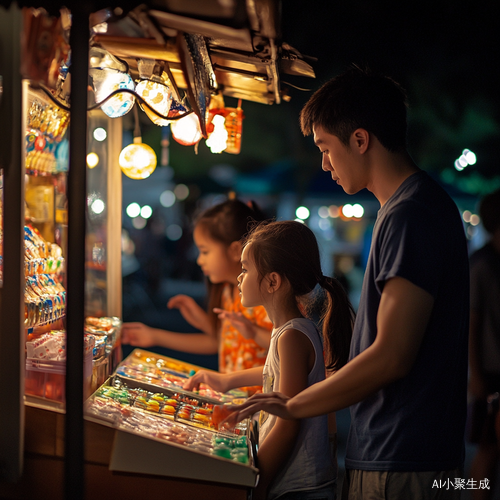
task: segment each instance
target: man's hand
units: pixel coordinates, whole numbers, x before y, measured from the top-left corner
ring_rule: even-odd
[[[272,392],[270,393],[259,393],[252,396],[242,404],[238,405],[226,405],[226,408],[232,412],[220,425],[226,425],[230,428],[235,426],[239,422],[262,410],[273,414],[284,419],[290,420],[295,418],[291,413],[290,409],[287,404],[292,398],[278,392]]]

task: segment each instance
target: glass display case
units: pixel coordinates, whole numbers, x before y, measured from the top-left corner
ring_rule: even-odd
[[[24,264],[25,282],[24,288],[26,359],[25,390],[27,403],[64,408],[65,398],[66,349],[66,276],[68,233],[67,189],[69,164],[67,131],[70,125],[70,113],[64,104],[50,98],[48,92],[32,87],[28,81],[24,81],[23,87],[27,104],[25,150],[25,223],[24,228],[25,260]],[[116,295],[120,293],[121,276],[109,263],[117,258],[109,247],[113,239],[120,238],[121,219],[115,216],[112,225],[108,225],[108,212],[120,213],[120,207],[113,210],[113,203],[119,205],[122,199],[115,191],[121,192],[120,177],[108,178],[113,166],[111,159],[118,155],[119,147],[115,137],[122,129],[101,112],[97,110],[88,114],[88,133],[100,139],[88,138],[89,157],[96,156],[99,160],[96,164],[88,160],[85,271],[85,300],[84,365],[83,371],[84,397],[88,397],[110,374],[120,359],[120,310]],[[115,315],[111,317],[110,308]]]

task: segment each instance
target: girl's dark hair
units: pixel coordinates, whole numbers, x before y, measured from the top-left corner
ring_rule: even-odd
[[[233,242],[243,240],[247,234],[251,225],[264,220],[266,217],[254,201],[249,201],[248,204],[238,199],[228,199],[228,200],[213,206],[205,210],[194,219],[194,226],[203,228],[207,231],[211,238],[229,247]],[[225,283],[212,283],[207,278],[208,296],[207,312],[213,327],[217,331],[219,323],[218,315],[213,312],[213,307],[221,307],[222,292]]]
[[[326,292],[327,299],[321,318],[325,357],[325,364],[328,371],[333,372],[341,368],[348,360],[352,331],[355,315],[354,310],[344,289],[335,278],[326,277],[322,274],[318,244],[313,232],[305,224],[295,221],[276,221],[261,223],[255,226],[247,238],[244,245],[249,247],[249,254],[255,264],[261,282],[268,273],[275,272],[290,283],[293,294],[296,299],[303,297],[313,291],[318,283]]]

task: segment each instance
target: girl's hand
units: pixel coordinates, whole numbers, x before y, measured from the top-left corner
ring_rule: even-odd
[[[257,332],[254,324],[240,312],[233,312],[227,311],[223,309],[218,308],[214,308],[213,311],[218,314],[218,318],[222,320],[225,319],[229,320],[232,324],[244,338],[249,339],[255,339]]]
[[[124,323],[121,330],[122,340],[122,344],[128,344],[133,346],[148,347],[157,345],[156,337],[153,329],[142,323],[136,322]]]
[[[167,308],[178,308],[185,320],[194,327],[206,333],[210,333],[210,325],[207,313],[199,306],[193,298],[185,295],[178,295],[171,298],[167,303]]]
[[[201,383],[203,383],[209,386],[213,389],[220,392],[227,392],[228,389],[227,384],[226,375],[216,372],[209,371],[203,370],[199,370],[195,375],[190,378],[183,384],[183,388],[191,391],[194,389],[198,389]]]

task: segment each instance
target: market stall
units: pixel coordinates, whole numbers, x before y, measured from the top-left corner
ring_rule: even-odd
[[[0,7],[0,125],[5,144],[0,159],[2,185],[0,248],[0,377],[12,380],[3,396],[11,403],[0,408],[0,493],[16,499],[51,492],[52,498],[109,498],[109,492],[129,491],[137,494],[153,485],[192,497],[203,491],[204,498],[245,498],[258,479],[255,455],[256,438],[252,424],[224,435],[214,425],[211,411],[229,395],[187,394],[179,387],[168,387],[168,378],[183,377],[199,367],[182,367],[174,376],[167,360],[141,363],[156,373],[154,381],[135,371],[137,352],[122,363],[120,344],[121,310],[121,173],[141,182],[156,166],[156,157],[151,156],[141,138],[138,113],[145,113],[155,125],[172,128],[172,137],[181,144],[194,146],[204,139],[214,152],[239,153],[242,141],[242,104],[245,100],[274,105],[290,99],[279,77],[283,73],[314,78],[314,71],[298,51],[281,40],[279,22],[280,3],[270,0],[235,0],[231,2],[204,1],[181,4],[173,1],[136,5],[112,3],[108,9],[95,9],[71,1],[63,6],[49,2],[45,9],[21,3]],[[134,142],[122,150],[122,116],[134,112]],[[238,98],[238,107],[226,107],[223,96]]]

